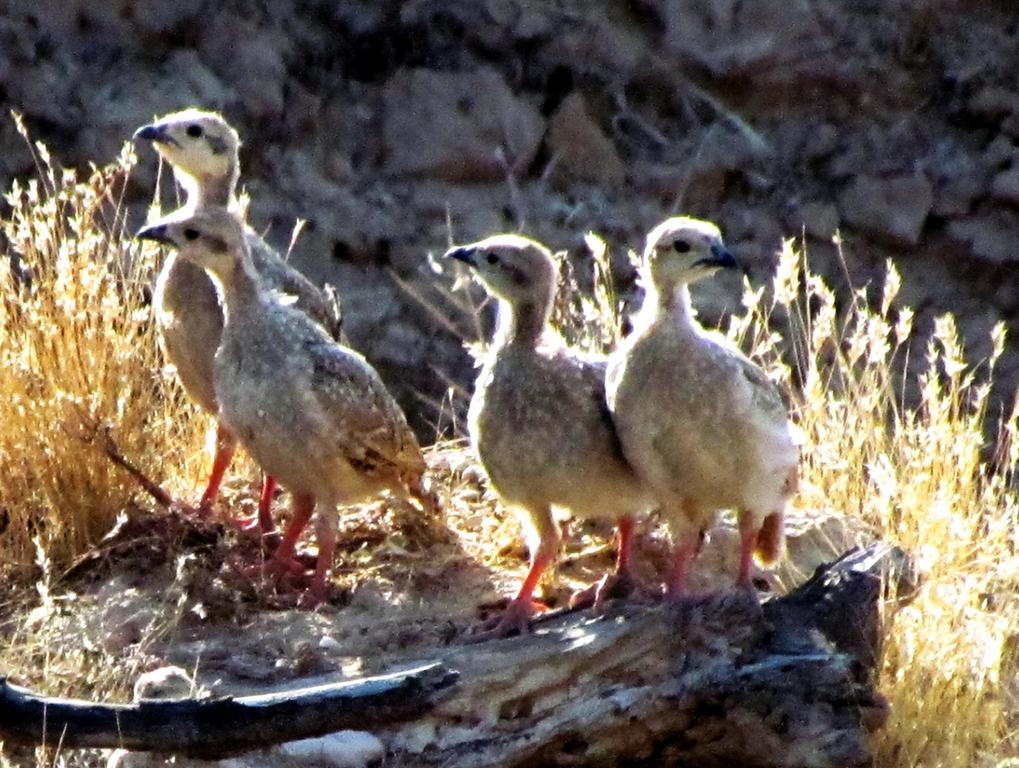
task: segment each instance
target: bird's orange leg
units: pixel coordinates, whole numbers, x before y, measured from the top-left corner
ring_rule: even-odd
[[[225,472],[232,460],[236,447],[236,440],[225,426],[219,424],[217,428],[216,443],[212,468],[207,485],[198,506],[199,515],[203,518],[208,517],[220,489]]]
[[[737,579],[737,586],[750,592],[756,594],[752,579],[752,568],[754,552],[757,545],[759,529],[755,524],[752,517],[749,513],[744,512],[739,515],[738,524],[740,539],[739,571]]]
[[[533,594],[544,571],[554,560],[557,554],[561,537],[558,527],[552,517],[550,508],[540,513],[533,513],[531,520],[539,537],[537,545],[532,553],[529,570],[516,595],[509,603],[501,615],[483,623],[470,639],[475,642],[504,637],[514,633],[525,634],[529,631],[529,622],[534,613],[546,607],[533,599]]]
[[[295,557],[297,541],[308,522],[314,510],[316,501],[314,496],[307,494],[294,494],[292,501],[292,516],[285,530],[279,545],[266,565],[270,571],[278,574],[297,573],[304,573],[304,568]]]
[[[529,570],[516,595],[509,603],[501,616],[488,633],[483,633],[488,639],[507,636],[514,633],[525,634],[529,631],[530,618],[544,607],[534,601],[533,594],[543,573],[554,559],[554,555],[540,551],[531,561]]]
[[[258,507],[257,516],[240,516],[234,519],[235,526],[242,532],[258,531],[263,537],[273,537],[276,531],[271,512],[271,507],[277,485],[275,479],[267,474],[263,474],[263,478]]]
[[[622,516],[618,522],[618,531],[619,545],[616,564],[616,575],[621,578],[631,578],[632,542],[636,524],[633,516]]]
[[[683,532],[679,537],[674,550],[672,567],[667,578],[665,597],[670,602],[681,602],[687,597],[687,585],[690,567],[694,558],[699,551],[703,540],[701,531],[696,530]]]
[[[631,570],[633,536],[636,524],[633,516],[624,516],[618,519],[618,548],[614,572],[607,574],[597,583],[570,596],[570,608],[582,608],[592,605],[597,610],[601,610],[607,600],[613,597],[626,597],[634,590],[634,581]]]
[[[329,513],[322,508],[316,521],[316,535],[318,543],[318,554],[314,574],[308,589],[302,597],[300,603],[301,607],[312,608],[323,602],[327,601],[329,596],[328,580],[331,570],[334,555],[337,536],[337,524],[335,512]]]
[[[275,491],[277,484],[275,479],[271,475],[265,474],[263,478],[263,484],[258,507],[258,516],[259,526],[263,535],[270,534],[275,531],[275,527],[271,512],[271,507]]]

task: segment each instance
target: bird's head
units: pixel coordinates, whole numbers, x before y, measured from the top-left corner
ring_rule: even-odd
[[[180,256],[221,277],[231,273],[243,255],[245,247],[243,223],[237,215],[222,207],[205,207],[194,212],[177,212],[141,229],[135,236],[140,239],[151,240],[178,249]]]
[[[542,307],[551,304],[556,284],[556,267],[551,253],[544,245],[522,236],[511,234],[499,234],[471,244],[453,248],[446,252],[446,257],[457,259],[473,268],[484,285],[492,294],[512,305],[532,304]]]
[[[133,138],[152,142],[157,151],[178,170],[190,177],[202,180],[214,180],[223,179],[235,174],[240,143],[237,132],[218,113],[192,108],[166,115],[147,125],[140,127]]]
[[[719,229],[711,222],[685,217],[673,217],[656,226],[647,236],[644,254],[645,265],[655,286],[660,287],[688,284],[714,273],[719,269],[738,268],[738,262],[725,247]]]

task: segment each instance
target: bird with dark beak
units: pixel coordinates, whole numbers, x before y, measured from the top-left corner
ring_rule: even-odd
[[[741,539],[737,585],[754,595],[751,566],[754,558],[766,566],[775,562],[783,550],[783,509],[796,484],[799,451],[795,427],[790,423],[781,394],[765,373],[722,335],[705,329],[695,319],[688,286],[721,270],[738,268],[737,261],[724,246],[719,229],[713,223],[679,216],[662,222],[648,234],[641,268],[646,297],[633,322],[633,329],[610,358],[606,386],[609,407],[627,460],[654,494],[674,540],[673,565],[665,583],[668,598],[679,601],[686,595],[689,571],[705,534],[722,510],[735,510]]]
[[[165,260],[156,282],[153,303],[165,355],[176,369],[187,394],[206,411],[215,415],[218,408],[213,383],[213,356],[218,346],[223,323],[221,304],[216,289],[204,270],[172,253]],[[218,113],[191,108],[163,116],[135,131],[134,139],[151,142],[158,153],[172,165],[176,179],[187,192],[186,210],[197,211],[207,207],[238,208],[235,194],[239,176],[239,137],[235,129]],[[336,338],[341,338],[339,306],[331,289],[320,288],[290,265],[250,227],[243,227],[254,271],[273,289],[296,299],[295,304]],[[236,446],[236,437],[219,424],[212,469],[198,508],[203,515],[210,514]],[[271,476],[264,477],[257,518],[237,517],[234,522],[242,529],[260,531],[266,544],[274,530],[271,508],[276,483]]]
[[[165,125],[155,124],[150,124],[141,127],[136,130],[133,135],[134,140],[141,140],[163,144],[167,144],[180,145]]]
[[[214,360],[214,380],[220,422],[237,438],[266,473],[275,478],[291,493],[293,511],[288,525],[266,568],[281,580],[304,571],[295,556],[298,537],[314,514],[319,550],[314,574],[301,602],[309,608],[327,599],[337,531],[337,505],[362,501],[384,490],[415,499],[431,513],[438,505],[425,480],[426,466],[417,439],[376,371],[362,356],[331,338],[323,327],[277,292],[268,289],[252,264],[244,225],[238,216],[223,207],[208,206],[194,212],[181,211],[140,231],[137,237],[161,242],[178,249],[178,256],[209,273],[223,295],[225,324]]]
[[[468,423],[472,443],[491,485],[505,505],[518,514],[531,553],[528,574],[503,613],[478,627],[474,640],[528,631],[530,616],[541,607],[532,597],[542,574],[556,559],[562,537],[552,509],[560,506],[580,518],[609,520],[619,527],[619,548],[615,572],[574,597],[573,604],[601,606],[609,596],[632,589],[630,546],[636,520],[649,510],[652,500],[624,459],[606,406],[604,390],[605,359],[567,346],[548,324],[557,285],[557,268],[550,252],[541,243],[506,233],[448,251],[446,256],[469,265],[489,292],[499,300],[498,327],[483,361],[469,408]]]

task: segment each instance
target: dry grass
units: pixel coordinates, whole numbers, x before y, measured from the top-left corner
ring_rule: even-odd
[[[995,766],[1019,748],[1006,720],[1002,694],[1002,648],[1009,634],[1019,631],[1019,546],[1014,475],[1019,449],[1016,412],[1003,419],[996,445],[984,440],[993,364],[1004,348],[1004,332],[994,331],[994,358],[974,368],[966,362],[950,317],[941,318],[929,340],[918,336],[908,309],[893,306],[899,278],[891,266],[881,295],[859,292],[842,308],[820,278],[807,271],[804,256],[787,243],[769,290],[746,290],[744,314],[732,320],[728,335],[752,353],[792,396],[794,418],[806,435],[802,488],[796,503],[804,509],[836,509],[915,554],[926,581],[915,603],[898,613],[888,626],[880,686],[892,703],[892,720],[876,740],[879,766]],[[0,402],[4,410],[0,439],[0,501],[9,521],[0,541],[0,561],[35,565],[42,572],[38,594],[18,599],[27,609],[1,626],[0,670],[34,669],[48,692],[123,697],[135,670],[131,659],[76,645],[73,635],[53,636],[49,616],[72,609],[50,591],[49,568],[88,547],[129,503],[137,488],[77,436],[89,422],[112,424],[124,453],[177,490],[193,491],[205,463],[202,441],[207,427],[161,367],[145,297],[155,256],[126,240],[118,197],[130,165],[130,157],[81,179],[56,169],[39,147],[40,179],[8,196],[10,211],[0,223],[30,282],[18,281],[5,268],[0,276]],[[496,543],[515,540],[511,519],[494,511],[470,461],[449,447],[438,452],[443,492],[463,507],[451,525],[467,554],[489,566],[499,565]],[[619,303],[607,280],[607,260],[593,240],[595,290],[586,297],[573,292],[555,310],[568,338],[591,349],[609,347],[620,331]],[[923,370],[907,370],[910,344],[927,347]],[[474,316],[460,319],[478,328],[475,304],[464,303]],[[39,765],[78,758],[37,756]],[[368,555],[352,549],[349,566]],[[907,408],[902,381],[912,392]]]
[[[82,443],[97,426],[109,426],[126,455],[159,478],[170,469],[178,486],[190,487],[205,461],[201,447],[207,425],[185,400],[174,377],[164,372],[146,296],[151,289],[157,253],[152,247],[138,247],[126,232],[121,197],[133,159],[126,151],[113,166],[92,170],[85,178],[56,166],[43,145],[34,145],[39,175],[25,185],[16,184],[5,198],[8,209],[0,221],[7,256],[0,270],[0,401],[4,406],[0,437],[0,505],[5,523],[0,542],[0,564],[30,564],[36,560],[36,541],[56,562],[65,562],[101,537],[138,489],[124,473],[115,469],[100,451]]]
[[[987,443],[988,405],[994,366],[1006,345],[1003,326],[993,329],[993,357],[974,368],[966,362],[951,315],[938,317],[931,337],[917,340],[910,309],[893,307],[900,278],[891,263],[880,297],[859,290],[841,312],[823,280],[808,271],[805,258],[786,243],[768,301],[762,291],[745,291],[746,313],[732,323],[729,336],[751,348],[777,382],[799,393],[794,399],[794,419],[806,434],[801,491],[796,504],[806,509],[836,508],[873,530],[873,534],[913,552],[925,582],[915,602],[893,617],[886,638],[880,686],[892,705],[892,717],[877,741],[878,765],[890,768],[993,766],[1019,750],[1019,741],[1007,722],[1002,689],[1002,652],[1009,635],[1019,632],[1019,516],[1015,480],[1019,413],[1015,410],[1001,419],[996,442]],[[781,361],[772,319],[787,326],[795,362],[790,368]],[[919,371],[909,371],[910,343],[926,345],[925,366]]]

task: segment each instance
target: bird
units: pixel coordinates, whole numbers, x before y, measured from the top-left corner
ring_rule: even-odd
[[[215,415],[217,408],[212,372],[213,360],[223,325],[221,305],[214,285],[203,269],[172,255],[163,263],[152,299],[165,355],[173,364],[188,395],[206,411]],[[175,176],[188,195],[184,209],[195,211],[210,206],[237,207],[236,191],[239,175],[239,135],[220,114],[191,108],[164,116],[136,130],[134,139],[150,142],[172,166]],[[321,289],[287,263],[249,226],[243,229],[257,274],[272,288],[295,298],[295,305],[324,326],[334,338],[341,339],[342,316],[332,288]],[[198,507],[203,516],[210,511],[236,447],[236,438],[219,424],[212,470]],[[270,508],[276,481],[270,476],[264,477],[257,519],[237,521],[241,528],[259,528],[264,535],[274,531]]]
[[[741,539],[737,585],[756,597],[752,581],[752,560],[770,566],[781,556],[784,540],[784,508],[797,485],[799,452],[798,437],[778,388],[768,379],[764,371],[718,333],[705,330],[694,316],[688,285],[724,269],[738,268],[738,263],[725,246],[716,224],[688,217],[670,217],[647,234],[640,275],[646,291],[641,307],[632,320],[632,331],[610,356],[606,380],[607,400],[625,455],[633,468],[653,492],[672,535],[674,550],[666,585],[666,598],[680,602],[687,598],[689,566],[721,510],[735,510]]]
[[[528,631],[530,619],[538,608],[532,596],[544,570],[555,561],[562,535],[553,515],[553,507],[563,507],[579,518],[610,520],[618,525],[619,545],[615,572],[605,577],[595,591],[595,602],[600,605],[615,584],[632,585],[630,569],[634,525],[648,510],[652,499],[623,456],[606,404],[604,385],[607,358],[573,349],[548,324],[556,292],[557,270],[550,251],[540,243],[516,234],[501,234],[449,250],[445,256],[467,264],[499,303],[497,328],[478,375],[468,412],[470,439],[493,490],[520,518],[530,553],[529,572],[503,613],[478,629],[479,638],[499,637]]]
[[[183,261],[208,271],[224,300],[224,323],[220,345],[213,361],[219,420],[236,436],[266,473],[277,479],[292,496],[292,518],[268,563],[268,570],[279,577],[302,570],[295,557],[297,539],[314,512],[318,550],[315,572],[301,602],[310,608],[326,599],[337,528],[337,505],[355,503],[385,490],[416,499],[426,510],[435,511],[438,505],[425,480],[426,465],[419,444],[404,415],[373,367],[357,352],[336,342],[324,328],[263,282],[253,267],[243,221],[226,207],[206,206],[192,212],[180,211],[141,229],[136,236],[172,247]]]

